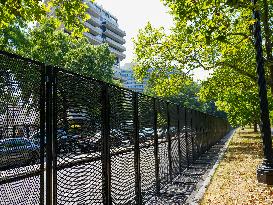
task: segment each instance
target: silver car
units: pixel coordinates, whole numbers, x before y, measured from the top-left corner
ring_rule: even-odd
[[[23,166],[25,166],[37,163],[40,157],[40,148],[31,141],[26,138],[8,138],[6,139],[0,140],[0,170],[2,170]]]

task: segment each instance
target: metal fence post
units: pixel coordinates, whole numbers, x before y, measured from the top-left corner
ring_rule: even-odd
[[[53,197],[52,194],[53,188],[52,184],[53,180],[52,175],[52,162],[53,158],[52,153],[53,136],[52,121],[53,110],[52,99],[53,101],[52,94],[52,84],[53,80],[52,71],[52,67],[47,66],[45,67],[46,71],[46,80],[45,78],[46,84],[46,204],[48,205],[52,205],[53,201]]]
[[[14,124],[12,127],[12,133],[13,133],[12,135],[13,139],[16,135],[16,126]],[[13,115],[13,119],[14,121],[14,117]]]
[[[52,121],[53,125],[52,126],[52,135],[53,137],[52,142],[53,142],[52,146],[52,150],[53,170],[52,169],[53,175],[53,205],[56,205],[57,203],[57,151],[57,136],[57,68],[53,68],[52,73],[52,91],[53,95],[52,104],[52,113],[53,111]]]
[[[206,129],[205,133],[206,131],[205,136],[205,140],[206,146],[205,144],[206,148],[205,146],[205,151],[209,150],[208,149],[208,137],[210,136],[209,131],[210,131],[209,128],[209,117],[207,113],[205,117],[205,123]]]
[[[193,120],[193,110],[192,109],[190,110],[191,114],[190,123],[191,137],[191,142],[192,148],[191,146],[192,150],[192,159],[194,162],[195,158],[194,154],[195,156],[194,151],[195,153],[194,144],[194,135]]]
[[[44,176],[45,164],[44,166],[45,158],[45,151],[44,153],[45,147],[45,123],[46,109],[45,111],[46,105],[46,94],[45,90],[46,80],[46,69],[45,65],[42,65],[41,70],[41,75],[40,94],[39,104],[40,108],[40,152],[40,169],[42,172],[40,175],[40,204],[43,205],[45,201],[43,200],[45,200],[44,195],[45,197],[45,185]]]
[[[202,114],[201,112],[198,112],[199,124],[199,129],[198,127],[199,133],[199,141],[198,150],[199,150],[198,152],[199,156],[200,156],[202,152],[202,148],[203,146],[202,144],[203,132],[202,128],[203,124],[202,125],[203,121]]]
[[[101,92],[102,92],[101,96],[102,106],[102,186],[103,204],[108,205],[112,204],[111,195],[111,164],[110,145],[111,141],[110,134],[110,108],[109,93],[109,89],[108,84],[104,83],[103,82]]]
[[[212,122],[213,124],[211,115],[207,116],[209,117],[208,122],[208,135],[209,135],[207,139],[207,145],[208,143],[207,149],[210,149],[210,145],[213,137]]]
[[[140,162],[140,157],[139,138],[139,127],[138,100],[138,93],[134,92],[133,95],[133,106],[134,114],[133,112],[134,118],[133,124],[134,126],[134,159],[135,177],[135,186],[136,200],[135,198],[136,204],[142,204],[141,184]]]
[[[214,127],[214,122],[212,118],[212,115],[210,118],[210,131],[211,135],[209,141],[209,149],[210,149],[212,141],[213,141],[214,137],[214,130],[213,125]]]
[[[181,127],[180,123],[181,125],[180,120],[180,107],[181,106],[177,105],[177,131],[178,143],[178,147],[179,163],[179,171],[181,174],[182,170],[182,159],[181,144]]]
[[[171,147],[172,139],[171,141],[170,128],[170,119],[169,106],[169,102],[167,102],[167,130],[168,146],[168,153],[169,167],[169,171],[170,181],[172,181],[172,176],[173,178],[172,173],[173,175],[172,164],[172,160]]]
[[[199,148],[200,142],[200,119],[199,112],[195,110],[194,112],[195,114],[195,140],[196,148],[195,153],[196,151],[196,156],[199,156],[200,152]]]
[[[203,112],[202,114],[202,122],[203,120],[202,127],[202,153],[206,152],[205,151],[206,146],[205,143],[205,127],[206,119],[205,118],[206,116]]]
[[[214,144],[216,137],[217,139],[217,123],[216,119],[213,120],[214,134],[213,142]]]
[[[188,122],[187,124],[188,117],[187,112],[189,111],[185,108],[184,107],[185,113],[184,112],[185,117],[184,115],[185,119],[184,118],[185,122],[184,120],[185,128],[185,134],[186,150],[186,157],[187,163],[187,167],[188,169],[190,164],[189,157],[189,150],[188,135]]]
[[[160,192],[160,185],[159,168],[159,163],[158,151],[159,147],[158,142],[157,125],[157,113],[156,98],[153,98],[153,102],[154,118],[154,149],[155,165],[155,177],[156,195],[158,196]]]

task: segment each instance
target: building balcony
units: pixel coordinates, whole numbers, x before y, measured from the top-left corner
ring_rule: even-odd
[[[125,44],[126,40],[125,42],[125,38],[124,40],[123,37],[120,36],[108,29],[105,29],[107,30],[103,32],[106,36],[111,38],[115,40],[116,41],[121,44]]]
[[[101,12],[94,4],[88,1],[86,1],[87,5],[89,8],[88,7],[87,11],[91,16],[92,19],[92,16],[97,17],[99,17]]]
[[[121,52],[123,52],[127,49],[119,43],[118,43],[115,41],[107,37],[105,39],[106,41],[109,45],[110,46]]]
[[[86,28],[87,28],[91,31],[89,32],[96,36],[97,35],[101,34],[101,30],[97,27],[95,27],[89,23],[87,22],[84,23],[84,24]]]
[[[101,25],[101,23],[99,19],[93,16],[91,16],[90,19],[87,20],[87,22],[96,27],[100,27]]]
[[[102,24],[108,29],[123,37],[124,35],[125,37],[126,33],[117,27],[119,26],[112,23],[109,21],[104,21]]]
[[[117,50],[113,49],[114,48],[109,47],[110,52],[117,56],[120,60],[122,60],[126,58],[126,55],[122,53]]]
[[[89,33],[85,32],[84,33],[84,34],[87,38],[91,44],[96,45],[98,45],[102,43],[102,40],[101,40],[95,36]]]
[[[114,66],[113,68],[114,74],[114,79],[122,80],[120,72],[120,68],[118,66]]]

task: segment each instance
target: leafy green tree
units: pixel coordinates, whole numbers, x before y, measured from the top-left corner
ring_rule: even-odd
[[[63,67],[65,64],[64,57],[69,50],[73,49],[74,45],[77,41],[77,39],[64,32],[60,27],[60,25],[55,19],[51,18],[46,18],[42,20],[40,25],[32,29],[26,34],[27,38],[27,43],[19,48],[23,54],[24,55],[44,63]]]
[[[67,69],[85,76],[92,76],[98,79],[108,82],[113,82],[113,78],[114,74],[112,68],[115,61],[114,55],[110,53],[107,43],[99,46],[95,46],[88,43],[86,39],[83,39],[79,41],[78,40],[76,48],[69,50],[66,54],[64,58],[65,65],[63,66]]]
[[[76,38],[66,33],[59,28],[59,23],[53,19],[44,19],[38,27],[34,27],[29,29],[21,27],[19,23],[10,26],[5,29],[6,33],[0,36],[1,48],[8,51],[42,62],[49,65],[59,66],[85,76],[92,77],[109,82],[113,82],[113,72],[112,67],[115,61],[114,55],[110,53],[107,45],[92,46],[86,38]],[[39,76],[40,74],[34,64],[30,64],[26,63],[8,60],[1,56],[1,65],[4,69],[1,74],[0,81],[1,86],[0,91],[1,101],[6,102],[11,101],[15,103],[21,101],[27,105],[39,103],[39,91],[38,87],[33,85],[38,85],[40,81]],[[15,95],[9,90],[15,90],[9,82],[11,79],[19,85],[15,88],[20,91],[20,95]],[[65,102],[66,102],[67,97],[63,91],[60,98]]]
[[[193,81],[188,84],[183,86],[178,94],[171,94],[167,95],[165,92],[161,97],[166,100],[168,100],[175,103],[180,105],[183,107],[192,109],[197,110],[203,112],[209,113],[213,115],[225,118],[227,117],[225,112],[219,111],[218,111],[214,101],[209,98],[206,100],[204,99],[200,100],[200,98],[199,93],[201,88],[201,84]],[[153,89],[153,85],[151,81],[149,81],[145,89],[145,94],[152,96],[158,96],[158,95],[157,91]]]
[[[20,48],[27,44],[28,40],[26,34],[26,32],[27,24],[19,18],[15,22],[4,28],[0,29],[0,50],[4,50],[9,52],[18,53]]]
[[[229,62],[233,60],[231,54],[237,53],[239,48],[251,45],[250,36],[236,36],[234,38],[229,35],[229,40],[220,39],[210,40],[204,34],[200,33],[202,26],[195,23],[192,25],[188,23],[182,26],[180,21],[172,30],[171,34],[166,34],[163,28],[155,29],[148,23],[144,29],[140,30],[138,36],[134,41],[135,47],[135,52],[136,56],[135,61],[137,65],[135,68],[136,77],[141,80],[145,77],[154,77],[160,82],[159,78],[166,79],[168,72],[177,74],[173,80],[176,82],[173,91],[180,91],[181,84],[185,83],[185,77],[189,76],[191,71],[200,67],[206,70],[211,70],[217,67],[228,66],[232,69],[236,69],[238,73],[244,72],[248,75],[251,75],[252,78],[256,79],[255,75],[246,72],[239,67],[234,68],[233,64]],[[149,68],[155,68],[153,73],[147,72]],[[246,31],[251,35],[249,29]],[[193,29],[197,30],[195,33]],[[238,28],[234,28],[235,31]],[[172,85],[168,85],[169,88]]]
[[[150,89],[153,89],[156,94],[160,96],[177,94],[182,88],[186,84],[190,84],[192,80],[187,70],[185,70],[185,67],[190,67],[191,61],[184,58],[185,56],[181,49],[180,49],[178,45],[180,42],[175,40],[175,35],[174,33],[170,35],[165,34],[163,27],[158,29],[152,27],[152,26],[149,22],[146,27],[140,30],[137,38],[133,40],[135,45],[134,51],[136,55],[134,61],[136,65],[133,69],[137,80],[141,81],[145,78],[147,78],[150,84]]]
[[[225,67],[227,68],[216,69],[211,77],[206,81],[204,81],[201,89],[199,93],[200,99],[204,101],[213,100],[216,102],[217,107],[221,110],[225,111],[231,124],[235,126],[239,125],[243,126],[249,124],[253,124],[254,128],[259,122],[259,100],[257,84],[255,81],[252,81],[247,77],[242,74],[239,74],[233,70],[229,69],[229,67]],[[270,94],[269,97],[270,107],[272,110],[272,98]]]
[[[147,72],[148,67],[155,67],[158,73],[160,69],[170,72],[179,70],[181,75],[177,75],[176,84],[172,84],[166,85],[166,87],[175,86],[171,89],[174,93],[178,94],[185,83],[184,78],[190,74],[192,70],[199,68],[212,71],[212,76],[203,86],[201,90],[200,98],[207,101],[211,100],[215,101],[218,108],[228,112],[229,118],[233,124],[245,124],[249,122],[253,123],[258,120],[259,106],[256,83],[257,84],[255,56],[253,32],[252,32],[255,21],[252,17],[252,9],[260,9],[262,14],[262,33],[264,38],[266,77],[268,88],[271,93],[270,97],[273,97],[273,84],[272,33],[272,21],[269,21],[273,14],[272,7],[267,5],[272,1],[267,0],[259,1],[257,5],[252,5],[251,1],[229,1],[223,0],[215,1],[203,0],[205,1],[179,0],[161,0],[165,5],[169,7],[175,23],[169,34],[162,28],[154,28],[148,23],[146,27],[140,30],[138,36],[134,39],[136,59],[134,60],[139,63],[135,68],[136,77],[141,80],[145,77],[151,78],[156,76],[158,82],[162,81],[167,79],[166,75],[157,75]]]
[[[95,78],[109,82],[113,82],[113,72],[112,68],[116,59],[110,52],[107,45],[105,44],[97,46],[91,45],[86,38],[76,38],[64,32],[60,27],[60,23],[53,18],[46,18],[42,20],[40,25],[29,30],[23,29],[19,26],[16,26],[20,24],[12,25],[7,28],[7,35],[2,37],[1,45],[5,50],[13,52],[38,61],[48,64],[62,67],[71,71],[87,76],[91,76]],[[19,40],[20,35],[24,41]]]
[[[53,28],[46,24],[36,28],[31,32],[30,39],[30,44],[28,49],[31,58],[50,64],[63,67],[68,70],[87,76],[92,77],[109,82],[112,82],[113,78],[113,72],[112,68],[114,64],[115,60],[114,55],[110,53],[109,49],[107,44],[100,45],[96,46],[90,44],[86,38],[82,38],[76,39],[60,30]]]
[[[21,18],[24,22],[28,23],[39,22],[48,15],[53,14],[54,18],[59,22],[63,24],[66,28],[72,32],[72,35],[81,35],[81,31],[85,30],[83,23],[85,21],[90,17],[86,12],[88,6],[86,2],[75,0],[66,1],[60,0],[48,0],[44,1],[40,0],[22,0],[18,1],[10,0],[0,1],[0,29],[6,28],[10,25],[16,23],[18,18]]]
[[[200,92],[200,98],[206,101],[208,100],[212,100],[216,101],[216,104],[219,109],[225,111],[228,115],[229,120],[232,125],[241,125],[254,124],[254,129],[258,123],[259,125],[259,102],[256,73],[255,68],[256,64],[255,59],[255,51],[253,46],[249,44],[244,46],[238,45],[234,46],[238,52],[226,51],[229,57],[222,60],[222,67],[215,67],[212,76],[208,80],[204,82]],[[268,97],[270,104],[270,109],[272,109],[272,97],[270,94]],[[269,73],[266,73],[267,80],[270,80]]]
[[[269,75],[268,85],[270,85],[272,94],[273,96],[273,83],[272,85],[273,76],[272,29],[272,22],[271,20],[273,12],[271,5],[273,3],[269,0],[262,0],[258,1],[257,5],[253,5],[251,1],[244,0],[236,1],[230,0],[226,1],[222,0],[216,1],[211,1],[207,0],[203,1],[196,1],[162,0],[166,5],[170,7],[171,11],[180,26],[184,26],[190,32],[192,36],[197,37],[201,35],[206,43],[207,44],[214,47],[218,45],[229,47],[229,50],[233,50],[234,53],[239,51],[233,48],[234,45],[239,44],[243,46],[250,44],[254,45],[252,35],[252,26],[254,22],[252,18],[252,10],[257,9],[261,11],[262,15],[261,22],[263,34],[265,51],[265,60]],[[207,47],[201,47],[203,49],[207,50]],[[221,59],[222,57],[218,55],[217,58]]]
[[[162,0],[166,5],[170,7],[171,12],[176,20],[176,28],[184,31],[188,33],[188,37],[184,39],[186,42],[190,42],[191,48],[198,57],[198,61],[203,68],[208,69],[217,67],[228,66],[232,69],[235,67],[229,62],[226,63],[225,59],[232,59],[233,55],[230,58],[230,54],[234,54],[240,52],[240,48],[244,48],[250,46],[254,47],[253,35],[252,31],[253,29],[253,25],[255,21],[252,16],[253,9],[260,9],[263,14],[262,22],[264,34],[266,42],[270,41],[266,36],[266,28],[270,22],[266,17],[270,11],[271,16],[273,10],[268,9],[268,0],[258,1],[257,5],[254,6],[251,1],[241,0],[243,1],[225,1],[221,0],[217,1],[207,1],[209,0],[195,2],[191,1],[178,1]],[[244,72],[244,70],[237,67],[236,72]],[[272,51],[269,56],[265,59],[268,60],[268,57],[272,56]],[[253,49],[253,55],[255,52]]]

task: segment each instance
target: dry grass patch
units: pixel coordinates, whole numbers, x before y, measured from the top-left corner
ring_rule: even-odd
[[[205,204],[217,204],[221,205],[236,204],[244,205],[263,204],[269,205],[273,204],[273,187],[269,187],[257,183],[256,172],[257,167],[262,161],[262,142],[259,133],[252,132],[250,128],[243,130],[237,130],[229,145],[228,149],[223,159],[217,169],[212,179],[200,204],[204,205]]]

